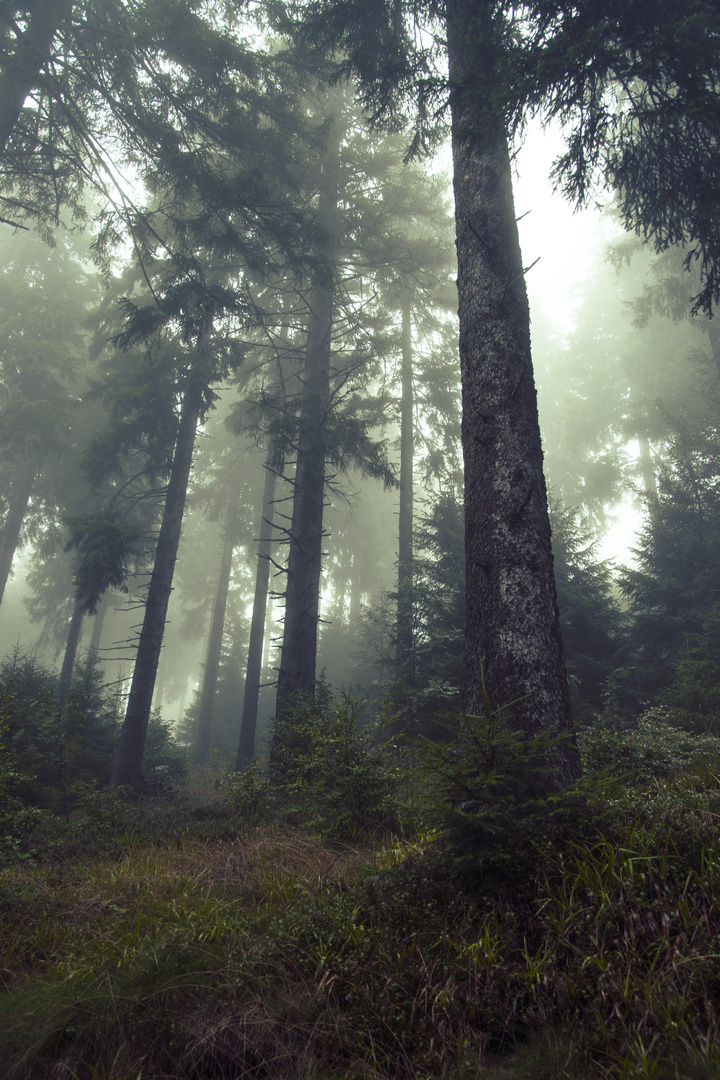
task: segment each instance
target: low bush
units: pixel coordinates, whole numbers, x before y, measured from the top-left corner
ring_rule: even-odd
[[[668,706],[649,707],[633,724],[627,724],[601,716],[594,725],[581,731],[579,741],[585,771],[590,774],[602,771],[619,777],[631,784],[644,784],[660,777],[669,778],[686,769],[703,756],[720,749],[720,740],[713,734],[688,732],[673,722],[674,714]]]
[[[101,674],[92,658],[78,668],[64,707],[58,708],[58,675],[34,656],[17,652],[0,662],[0,691],[2,695],[6,751],[12,755],[18,774],[16,793],[25,805],[49,810],[69,821],[72,814],[81,807],[75,793],[81,792],[83,784],[108,784],[119,729],[118,704],[115,696],[103,683]],[[143,766],[147,789],[154,795],[180,782],[186,775],[185,753],[175,742],[170,724],[155,710],[148,725]]]
[[[5,741],[7,736],[7,719],[5,713],[5,704],[6,700],[0,688],[0,867],[13,862],[32,858],[34,851],[33,839],[46,815],[38,808],[26,805],[16,793],[16,788],[28,780],[27,775],[18,770],[15,756],[6,749]]]
[[[395,746],[384,737],[383,723],[363,722],[361,702],[344,693],[337,701],[322,683],[316,696],[300,695],[293,706],[273,728],[272,765],[253,764],[241,773],[229,776],[225,780],[228,803],[249,822],[280,821],[305,828],[313,834],[323,837],[350,840],[399,828],[397,795],[401,779]]]

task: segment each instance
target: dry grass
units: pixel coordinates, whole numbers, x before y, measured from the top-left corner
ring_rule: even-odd
[[[0,1076],[5,1080],[261,1080],[430,1080],[491,1080],[709,1080],[720,1075],[720,852],[713,828],[693,818],[692,831],[678,844],[671,835],[618,824],[614,835],[569,844],[539,861],[533,892],[491,900],[467,895],[430,840],[375,850],[325,843],[299,833],[266,829],[218,840],[178,836],[164,844],[131,844],[118,859],[4,870],[0,875],[3,995],[0,999]]]

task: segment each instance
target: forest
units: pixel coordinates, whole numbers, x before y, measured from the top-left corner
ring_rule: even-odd
[[[0,1080],[426,1080],[720,1079],[720,243],[720,3],[710,0],[224,0],[0,0]],[[574,215],[533,233],[549,185]],[[588,229],[587,257],[575,258],[570,233]]]

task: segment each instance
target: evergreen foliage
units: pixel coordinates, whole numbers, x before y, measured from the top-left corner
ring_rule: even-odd
[[[415,619],[414,632],[416,675],[412,688],[404,685],[395,666],[392,645],[392,612],[377,606],[368,609],[365,621],[365,651],[356,668],[361,681],[373,673],[368,653],[372,652],[384,671],[371,688],[373,699],[388,697],[405,734],[419,733],[444,741],[443,724],[452,723],[458,712],[463,663],[465,579],[463,561],[464,535],[462,506],[451,491],[434,499],[418,520],[415,532]],[[561,625],[575,720],[579,725],[590,723],[603,705],[607,679],[626,658],[627,620],[619,606],[610,566],[597,562],[594,544],[577,513],[554,500],[551,504],[555,569]],[[392,605],[393,594],[386,599]]]
[[[657,497],[648,499],[646,520],[636,551],[638,569],[625,571],[620,582],[630,602],[633,621],[632,681],[639,696],[654,695],[672,685],[675,670],[678,680],[671,693],[673,703],[700,722],[715,724],[716,672],[713,647],[720,580],[718,481],[720,474],[720,451],[716,421],[687,414],[671,418],[671,432],[659,472]]]
[[[17,754],[7,747],[8,714],[10,710],[6,704],[8,693],[3,689],[0,693],[0,866],[30,858],[32,854],[32,835],[41,823],[42,811],[38,808],[27,803],[18,791],[18,787],[32,778],[18,768]]]
[[[556,581],[566,663],[570,684],[574,719],[580,725],[590,722],[602,706],[604,689],[608,679],[621,658],[626,638],[626,622],[616,599],[612,574],[608,565],[597,561],[594,544],[575,511],[564,507],[555,500],[550,505]]]
[[[657,778],[671,778],[687,770],[702,757],[718,753],[718,739],[716,734],[692,734],[678,727],[676,710],[665,706],[656,706],[645,710],[634,722],[630,723],[617,716],[601,714],[594,725],[580,732],[579,738],[585,771],[591,774],[600,772],[621,777],[625,782],[637,785],[648,784]]]
[[[58,707],[58,675],[30,654],[17,653],[0,663],[0,685],[3,689],[4,744],[19,775],[15,785],[15,794],[25,805],[50,810],[67,818],[79,806],[76,784],[107,785],[118,735],[117,699],[112,688],[105,685],[95,658],[89,657],[77,666],[66,703]],[[145,776],[149,778],[156,772],[176,782],[185,772],[184,755],[175,745],[169,725],[153,715],[148,730]]]
[[[74,577],[75,592],[88,614],[96,614],[98,604],[103,594],[109,589],[128,593],[126,582],[130,571],[130,563],[137,554],[137,542],[141,535],[139,525],[119,522],[106,512],[86,517],[67,519],[66,524],[70,535],[65,547],[66,551],[77,549],[79,556],[75,564]]]
[[[581,792],[547,793],[547,778],[555,766],[553,759],[558,754],[558,738],[547,733],[531,738],[512,726],[512,702],[494,711],[486,694],[482,716],[463,714],[458,726],[448,726],[446,741],[436,743],[421,737],[421,768],[427,773],[436,802],[431,815],[445,846],[471,878],[479,878],[484,891],[503,890],[511,880],[517,888],[522,876],[533,875],[538,847],[558,842],[558,834],[571,818],[578,827],[582,817]]]
[[[356,840],[363,836],[385,833],[398,825],[395,796],[402,777],[382,723],[363,720],[361,702],[349,695],[334,699],[327,686],[321,681],[315,696],[298,695],[287,713],[275,720],[272,737],[272,760],[267,774],[255,764],[227,780],[228,802],[254,820],[269,816],[306,828],[317,835],[345,840]]]

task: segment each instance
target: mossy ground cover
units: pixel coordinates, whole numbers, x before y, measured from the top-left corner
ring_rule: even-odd
[[[451,861],[431,834],[399,843],[386,838],[355,847],[276,827],[248,829],[229,819],[221,803],[197,818],[199,828],[170,833],[163,810],[163,838],[122,834],[112,852],[90,858],[87,853],[8,867],[0,873],[0,1076],[7,1079],[204,1080],[239,1078],[427,1078],[535,1080],[603,1077],[696,1080],[720,1076],[720,847],[716,837],[720,797],[712,766],[589,807],[582,830],[545,850],[534,849],[533,871],[513,878],[506,858],[499,863],[504,878]]]

